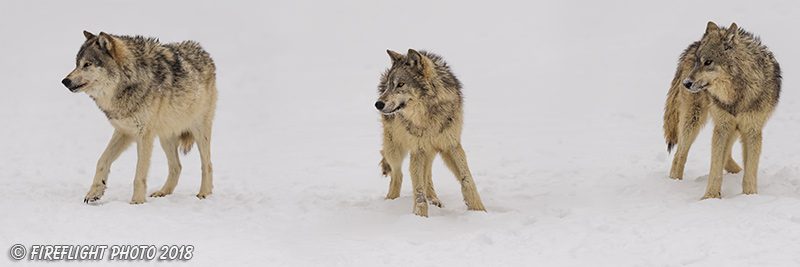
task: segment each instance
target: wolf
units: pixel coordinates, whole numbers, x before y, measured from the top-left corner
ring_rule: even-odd
[[[676,72],[669,89],[664,116],[664,132],[669,153],[677,143],[677,149],[669,176],[674,179],[682,179],[684,169],[689,149],[709,116],[713,119],[714,127],[712,138],[712,156],[707,189],[702,199],[720,198],[723,169],[734,174],[743,169],[731,157],[732,146],[738,138],[742,142],[744,167],[743,194],[757,194],[757,173],[761,149],[763,128],[778,104],[782,80],[780,67],[772,52],[761,44],[760,38],[740,28],[734,22],[727,28],[718,26],[712,22],[708,22],[706,30],[701,40],[693,43],[681,54]]]
[[[214,116],[217,96],[215,66],[210,56],[196,41],[163,44],[153,38],[113,35],[102,32],[96,35],[84,30],[85,40],[77,53],[75,69],[61,81],[73,93],[84,92],[92,98],[114,128],[114,132],[104,152],[98,161],[93,182],[84,199],[86,203],[99,200],[104,194],[111,165],[132,142],[136,142],[138,156],[131,204],[140,204],[146,201],[146,182],[154,140],[158,136],[162,148],[166,154],[169,168],[168,178],[160,190],[152,193],[150,197],[161,197],[171,194],[176,186],[182,168],[178,157],[179,147],[184,154],[188,153],[193,144],[197,144],[201,159],[202,179],[198,198],[203,199],[212,193],[212,164],[210,158],[210,146],[212,123]]]
[[[413,214],[428,217],[428,202],[435,206],[443,207],[434,190],[432,180],[432,164],[436,155],[440,154],[445,163],[460,181],[463,198],[469,210],[486,211],[478,193],[475,183],[467,165],[466,156],[460,141],[463,121],[463,101],[460,82],[451,71],[446,62],[438,55],[428,52],[409,49],[405,56],[387,49],[392,63],[391,67],[382,74],[378,88],[380,95],[375,106],[381,114],[384,133],[381,164],[383,176],[391,175],[387,200],[399,197],[402,181],[401,165],[406,155],[410,153],[410,170],[414,196]]]

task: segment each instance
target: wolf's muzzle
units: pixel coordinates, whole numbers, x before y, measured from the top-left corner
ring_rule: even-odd
[[[385,103],[380,101],[379,101],[375,103],[375,107],[379,110],[381,110],[385,107]]]
[[[693,84],[693,82],[688,79],[685,79],[683,82],[684,87],[687,89],[691,89],[691,88]]]
[[[693,82],[687,78],[683,82],[684,87],[689,91],[693,93],[695,93],[699,92],[704,89],[707,84],[705,85],[699,85],[695,82]]]
[[[64,86],[68,88],[71,92],[75,92],[78,89],[86,84],[75,85],[69,78],[66,78],[61,81]]]

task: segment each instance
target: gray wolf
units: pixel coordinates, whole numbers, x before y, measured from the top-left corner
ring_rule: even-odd
[[[701,40],[693,43],[681,54],[677,70],[668,93],[664,118],[664,130],[668,152],[677,144],[677,149],[670,172],[670,178],[682,179],[688,152],[693,142],[710,115],[714,123],[712,139],[712,156],[707,189],[703,199],[720,197],[723,169],[734,174],[743,169],[731,158],[731,150],[734,142],[739,138],[742,144],[744,169],[743,194],[757,194],[757,172],[761,148],[763,127],[778,103],[781,89],[781,73],[779,65],[771,52],[761,43],[760,38],[740,28],[733,22],[729,28],[720,27],[710,21]]]
[[[168,160],[169,170],[168,178],[160,191],[152,193],[150,197],[159,197],[171,194],[176,186],[182,168],[178,156],[179,147],[185,155],[196,142],[201,158],[202,178],[201,187],[197,197],[203,199],[212,193],[212,165],[210,159],[211,130],[217,98],[215,66],[208,53],[197,42],[187,41],[177,43],[161,44],[157,39],[149,38],[112,35],[102,32],[98,35],[83,31],[86,39],[77,54],[76,67],[62,82],[73,93],[85,92],[93,99],[115,129],[106,149],[98,161],[95,176],[89,191],[84,198],[84,202],[95,202],[104,194],[111,165],[132,142],[136,142],[138,157],[134,182],[134,190],[131,204],[140,204],[146,201],[146,181],[155,137],[158,137]]]
[[[383,73],[378,87],[380,96],[375,105],[381,114],[384,133],[381,165],[383,175],[392,175],[387,198],[392,199],[399,197],[402,181],[401,165],[406,155],[410,153],[410,170],[414,196],[413,212],[417,215],[428,217],[428,201],[435,206],[442,206],[433,188],[431,167],[436,154],[440,154],[445,163],[454,174],[461,184],[463,198],[469,210],[485,210],[468,167],[465,153],[460,142],[463,120],[463,102],[460,83],[444,60],[439,56],[428,52],[409,49],[406,56],[387,49],[393,65]]]

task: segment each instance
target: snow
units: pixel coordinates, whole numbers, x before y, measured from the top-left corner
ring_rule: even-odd
[[[0,4],[0,68],[4,93],[0,103],[0,251],[17,244],[132,245],[195,245],[194,258],[184,262],[138,261],[136,265],[239,266],[800,266],[800,143],[795,142],[800,125],[797,37],[790,24],[800,13],[797,1],[402,1],[352,1],[5,1]],[[200,163],[196,149],[181,158],[184,172],[173,196],[148,199],[145,205],[129,205],[136,162],[135,149],[128,149],[113,166],[105,196],[95,205],[83,204],[97,161],[114,130],[86,94],[71,94],[59,81],[71,71],[85,30],[159,37],[164,43],[192,39],[200,42],[216,60],[219,95],[212,145],[215,193],[203,201],[194,197],[200,185]],[[668,179],[672,156],[666,152],[661,130],[664,100],[681,50],[701,37],[708,20],[727,26],[732,22],[761,36],[780,61],[784,76],[782,100],[764,131],[758,195],[741,195],[742,174],[725,174],[721,200],[699,200],[705,191],[710,161],[710,126],[703,130],[692,148],[683,181]],[[466,211],[458,184],[439,158],[433,165],[434,184],[445,208],[431,207],[429,219],[413,216],[408,169],[401,198],[384,201],[389,179],[379,175],[381,128],[374,104],[380,72],[390,65],[386,48],[403,53],[409,48],[426,49],[443,55],[464,85],[465,121],[462,140],[473,175],[488,212]],[[156,144],[148,179],[148,193],[158,190],[167,177],[167,160]],[[106,266],[123,262],[60,262],[60,264]],[[741,163],[741,148],[737,144],[733,156]],[[1,265],[18,264],[8,256]],[[25,261],[26,265],[46,265],[41,261]]]

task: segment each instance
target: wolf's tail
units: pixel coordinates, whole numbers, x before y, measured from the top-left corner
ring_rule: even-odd
[[[194,137],[193,136],[190,132],[183,132],[179,137],[179,151],[181,151],[185,154],[189,154],[188,153],[191,149],[195,141]]]
[[[664,122],[663,127],[667,146],[667,150],[669,153],[678,141],[680,114],[679,107],[680,109],[680,92],[683,88],[681,76],[681,69],[680,66],[671,84],[669,91],[668,91],[664,114]]]

